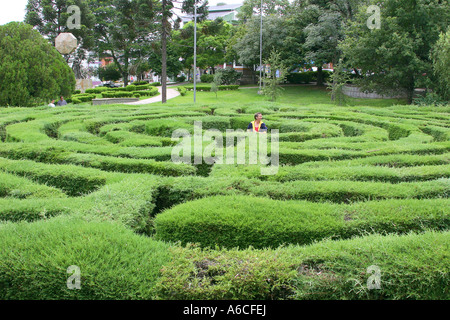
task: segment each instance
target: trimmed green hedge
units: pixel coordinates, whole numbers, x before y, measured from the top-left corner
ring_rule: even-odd
[[[133,97],[134,95],[134,93],[132,92],[122,92],[118,91],[120,92],[103,92],[102,94],[102,98],[116,98]]]
[[[87,154],[73,153],[59,160],[62,163],[74,164],[83,166],[96,168],[107,171],[112,171],[128,173],[147,173],[171,176],[192,175],[196,173],[196,168],[187,164],[177,164],[169,161],[161,162],[150,159],[133,159]]]
[[[115,183],[111,183],[81,199],[80,203],[72,206],[74,212],[90,218],[95,217],[104,220],[108,220],[117,221],[136,232],[139,233],[151,234],[153,232],[152,215],[155,207],[156,195],[158,181],[156,176],[133,174],[127,174],[124,178]]]
[[[178,90],[181,96],[185,96],[187,92],[187,89],[185,87],[179,86],[181,87],[177,87],[177,92]]]
[[[45,185],[41,185],[22,177],[7,173],[1,171],[2,169],[0,168],[0,197],[8,197],[21,199],[28,198],[49,198],[54,197],[58,198],[67,197],[61,190],[51,187]]]
[[[343,239],[374,232],[387,233],[404,233],[412,230],[422,231],[428,228],[443,230],[450,228],[450,218],[446,209],[450,205],[450,201],[446,199],[418,200],[401,200],[373,201],[348,205],[301,202],[286,202],[246,196],[217,196],[184,203],[156,216],[155,221],[156,239],[167,241],[181,241],[182,245],[190,242],[198,243],[203,247],[212,247],[217,246],[231,248],[237,247],[244,248],[251,246],[256,248],[275,247],[284,244],[307,244],[330,237],[334,239]]]
[[[294,84],[307,84],[313,81],[314,78],[315,80],[315,72],[311,71],[306,72],[292,73],[288,74],[287,79],[288,82]]]
[[[16,161],[0,158],[0,170],[9,173],[25,177],[34,181],[61,189],[69,196],[80,196],[92,192],[105,184],[107,177],[103,174],[96,170],[89,169],[76,166],[60,165],[51,164],[51,165],[39,163],[32,161],[24,160]]]
[[[117,223],[99,222],[94,220],[89,222],[73,217],[60,216],[47,221],[40,221],[33,223],[0,224],[0,242],[2,246],[0,253],[0,300],[58,300],[62,299],[93,300],[107,300],[116,299],[120,300],[139,299],[146,300],[154,298],[154,286],[160,274],[161,269],[171,258],[168,244],[155,241],[147,237],[137,235]],[[80,268],[80,277],[81,290],[68,290],[67,283],[71,274],[67,273],[67,268],[74,265]]]
[[[365,237],[336,241],[329,240],[307,246],[292,246],[270,250],[201,250],[197,248],[175,248],[173,260],[162,269],[162,274],[156,286],[157,298],[165,300],[308,300],[450,300],[449,285],[448,244],[450,240],[450,233],[429,231],[422,234],[392,235],[370,235]],[[373,274],[369,266],[377,266],[380,271],[380,289],[369,289],[367,284]]]
[[[433,180],[441,178],[450,178],[450,165],[428,166],[421,166],[398,168],[393,168],[381,166],[361,166],[347,164],[347,166],[328,166],[322,162],[322,166],[314,167],[308,167],[304,165],[292,166],[284,166],[280,167],[276,175],[261,175],[261,166],[257,165],[215,165],[211,173],[211,177],[237,177],[258,178],[262,180],[285,182],[299,180],[314,180],[318,181],[325,180],[330,180],[373,181],[395,183]]]
[[[72,212],[71,207],[79,203],[76,199],[61,198],[55,197],[54,198],[44,199],[25,199],[21,200],[17,199],[0,199],[0,221],[12,221],[10,222],[26,221],[31,222],[42,219],[47,219],[62,214],[68,214]]]
[[[212,83],[214,79],[214,75],[210,74],[205,74],[201,75],[200,79],[202,83]]]
[[[105,139],[113,143],[118,144],[122,146],[146,146],[163,147],[163,138],[158,137],[154,137],[136,133],[123,130],[117,131],[111,131],[105,134]]]
[[[237,90],[239,89],[239,85],[220,85],[219,87],[218,85],[218,90],[221,91],[233,90]],[[211,91],[211,86],[205,85],[196,85],[196,90],[199,91],[207,91],[207,92]],[[194,87],[189,86],[185,88],[188,89],[186,90],[193,91],[194,89]]]
[[[357,201],[362,201],[392,199],[424,199],[437,197],[448,198],[450,189],[449,184],[449,179],[444,179],[422,182],[392,184],[376,182],[342,181],[296,181],[283,183],[262,181],[255,179],[238,178],[231,176],[208,178],[195,176],[195,177],[186,176],[177,178],[164,178],[159,187],[157,205],[158,212],[187,201],[221,195],[243,195],[263,197],[279,200],[304,200],[316,202],[323,202],[346,203]]]
[[[98,87],[94,88],[89,88],[85,90],[85,93],[90,94],[98,94],[102,93],[106,91],[111,91],[112,89],[113,88],[103,87]]]

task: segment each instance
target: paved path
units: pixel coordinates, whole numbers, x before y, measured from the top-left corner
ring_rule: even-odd
[[[162,102],[162,96],[161,91],[162,93],[162,87],[157,87],[160,94],[157,96],[147,99],[142,100],[135,102],[126,103],[124,104],[131,105],[140,105],[154,103],[158,102]],[[167,100],[174,98],[180,95],[180,93],[175,89],[170,89],[168,86],[167,88]]]

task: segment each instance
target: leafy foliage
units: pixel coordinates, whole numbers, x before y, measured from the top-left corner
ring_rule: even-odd
[[[266,72],[262,81],[264,85],[262,91],[264,95],[270,99],[270,101],[276,101],[277,97],[281,95],[283,88],[278,85],[284,82],[287,76],[287,68],[281,59],[280,53],[276,51],[273,51],[270,56],[265,62],[270,68],[269,72]]]
[[[349,64],[360,69],[364,76],[358,83],[364,91],[374,91],[383,94],[407,93],[408,103],[412,103],[415,86],[419,81],[423,82],[424,73],[430,74],[431,67],[430,50],[439,37],[439,34],[447,28],[446,18],[450,13],[450,7],[442,2],[438,1],[385,0],[381,9],[382,24],[380,29],[371,30],[366,26],[368,15],[363,6],[347,30],[345,39],[340,47],[343,51],[344,57]],[[370,1],[375,5],[378,1]]]
[[[75,80],[74,73],[66,63],[59,52],[45,39],[35,30],[29,25],[22,23],[12,22],[0,27],[0,44],[1,48],[0,55],[1,64],[0,65],[0,105],[5,106],[13,106],[30,107],[46,103],[61,95],[68,96],[73,92],[75,85]]]

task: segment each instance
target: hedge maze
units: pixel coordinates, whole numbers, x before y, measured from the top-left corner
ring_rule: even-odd
[[[319,105],[300,107],[271,103],[257,105],[234,105],[88,106],[83,103],[60,108],[7,108],[0,111],[0,299],[449,299],[450,127],[448,108],[422,108],[411,106],[380,108]],[[246,129],[255,112],[262,112],[268,129],[279,129],[279,167],[276,175],[261,175],[261,164],[214,164],[174,163],[171,159],[172,151],[179,141],[171,138],[174,130],[183,128],[192,134],[194,121],[202,121],[203,129],[219,129],[224,135],[227,129]],[[67,267],[77,265],[81,271],[81,290],[70,290],[66,285]],[[371,274],[367,269],[374,264],[381,269],[381,289],[369,289],[366,284]]]

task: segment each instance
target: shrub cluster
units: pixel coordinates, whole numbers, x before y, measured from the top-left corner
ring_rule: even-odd
[[[4,249],[0,251],[0,282],[2,286],[0,293],[0,299],[23,300],[87,299],[98,300],[125,299],[152,299],[154,295],[154,286],[160,274],[160,270],[171,258],[168,244],[155,241],[147,237],[139,236],[119,224],[105,221],[86,221],[73,217],[59,216],[47,221],[39,221],[32,224],[20,223],[1,225],[0,240]],[[72,291],[67,287],[68,267],[74,265],[80,267],[81,289]]]
[[[233,90],[237,90],[239,89],[239,85],[220,85],[218,88],[219,91]],[[201,91],[211,91],[211,86],[207,86],[197,85],[196,88],[196,90]],[[192,87],[186,87],[187,90],[193,91],[195,89]]]
[[[132,92],[122,92],[118,91],[120,92],[103,92],[102,94],[102,98],[118,98],[133,97],[134,95],[134,93]]]
[[[176,78],[176,82],[185,82],[186,80],[186,76],[180,76]]]
[[[185,87],[181,86],[179,87],[177,87],[177,91],[179,92],[181,96],[185,96],[187,92],[187,89]]]
[[[157,297],[164,300],[172,299],[177,300],[191,299],[208,300],[328,300],[382,300],[417,299],[446,300],[450,298],[447,288],[449,284],[447,256],[447,244],[450,233],[429,231],[422,234],[392,235],[369,235],[365,237],[335,241],[329,240],[308,246],[291,246],[269,250],[206,250],[193,247],[181,248],[174,248],[172,260],[164,268],[155,288]],[[381,272],[381,290],[370,290],[366,285],[373,274],[369,266],[377,266]]]
[[[132,84],[137,86],[142,85],[148,85],[149,83],[150,82],[144,80],[142,81],[134,81]]]
[[[151,87],[147,86],[143,86],[146,88],[139,88],[136,86],[130,89],[130,91],[103,92],[102,95],[103,98],[116,98],[131,97],[135,97],[136,95],[143,96],[156,96],[159,92],[157,88],[153,87],[152,86],[150,90],[146,90]],[[125,87],[129,89],[130,86]],[[131,89],[135,90],[137,91],[131,91]]]
[[[214,75],[210,74],[202,74],[200,78],[201,82],[206,83],[212,83],[214,79]]]
[[[93,94],[86,93],[82,94],[76,94],[69,98],[65,98],[68,103],[78,104],[84,102],[89,102],[96,98],[96,94]]]
[[[185,203],[159,214],[155,219],[156,239],[168,241],[180,241],[184,244],[189,243],[198,243],[203,247],[213,247],[217,245],[226,248],[246,248],[250,246],[257,248],[276,247],[283,244],[309,244],[326,238],[343,239],[374,232],[383,233],[402,233],[412,231],[423,231],[429,228],[440,230],[448,229],[450,221],[445,209],[449,204],[449,199],[411,200],[396,200],[374,201],[345,205],[304,202],[288,202],[244,196],[217,196]]]
[[[103,87],[97,87],[95,88],[90,88],[85,90],[85,93],[92,94],[99,94],[106,91],[111,91],[112,89],[113,88]]]

